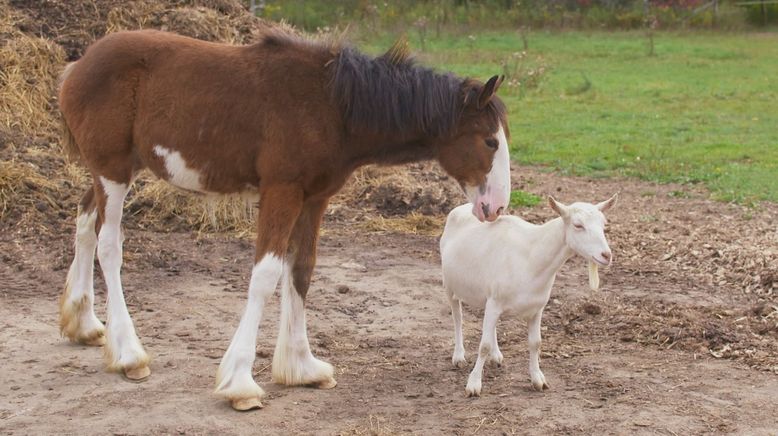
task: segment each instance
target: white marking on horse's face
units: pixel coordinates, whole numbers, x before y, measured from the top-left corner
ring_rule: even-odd
[[[164,160],[165,167],[169,177],[168,182],[178,187],[192,191],[203,192],[204,188],[201,182],[201,174],[196,170],[188,167],[180,152],[168,149],[160,145],[154,145],[154,152]]]
[[[481,221],[494,221],[506,210],[509,202],[511,186],[510,173],[510,161],[507,138],[502,125],[500,126],[494,138],[498,141],[498,148],[494,155],[491,169],[486,178],[486,182],[480,187],[465,186],[466,195],[473,205],[473,214]]]
[[[605,216],[595,205],[578,202],[567,207],[568,216],[566,220],[566,241],[568,246],[581,256],[603,266],[609,265],[613,256],[604,233],[606,222]]]

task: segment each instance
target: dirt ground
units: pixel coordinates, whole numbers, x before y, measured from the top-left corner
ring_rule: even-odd
[[[240,414],[212,394],[215,372],[242,312],[253,257],[251,240],[227,237],[154,232],[127,225],[123,275],[128,303],[140,337],[152,357],[151,378],[136,385],[103,370],[101,349],[70,344],[58,335],[57,304],[72,253],[72,223],[42,225],[43,237],[10,231],[0,236],[0,356],[0,434],[621,434],[701,434],[705,433],[778,434],[778,308],[774,272],[776,206],[768,203],[754,209],[709,201],[705,192],[683,187],[624,180],[573,178],[517,166],[514,170],[514,186],[537,193],[553,193],[562,201],[601,200],[620,190],[620,204],[609,214],[614,266],[601,271],[602,289],[589,292],[584,262],[573,258],[561,271],[543,320],[542,368],[552,389],[541,393],[533,391],[528,379],[525,322],[505,317],[497,328],[505,363],[485,370],[483,397],[466,398],[464,388],[469,369],[454,369],[450,362],[453,345],[451,322],[440,279],[436,232],[371,231],[365,216],[348,217],[335,205],[324,226],[317,269],[308,302],[309,335],[315,355],[335,365],[339,385],[332,390],[277,386],[269,380],[278,313],[278,296],[269,304],[261,329],[253,375],[268,393],[265,409]],[[480,311],[465,308],[465,344],[471,364],[480,336]],[[513,211],[537,223],[552,217],[552,212],[543,205]],[[769,264],[738,267],[744,252],[757,248]],[[104,317],[105,290],[97,274],[98,315]],[[732,273],[718,271],[725,263]]]

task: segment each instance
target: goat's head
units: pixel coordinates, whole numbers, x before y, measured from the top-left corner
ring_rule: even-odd
[[[557,201],[553,197],[549,197],[549,205],[562,217],[565,227],[565,240],[567,245],[578,254],[586,259],[603,266],[609,265],[612,260],[612,253],[607,242],[604,231],[607,221],[603,213],[616,204],[617,194],[609,199],[597,204],[578,202],[569,205],[565,205]]]

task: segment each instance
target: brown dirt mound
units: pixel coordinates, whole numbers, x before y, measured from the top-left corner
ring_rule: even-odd
[[[205,40],[238,43],[246,43],[251,41],[257,29],[263,27],[266,23],[249,15],[239,0],[130,0],[51,0],[45,1],[11,0],[10,5],[29,17],[19,24],[19,30],[50,40],[64,48],[69,61],[78,59],[90,43],[109,32],[121,30],[148,28],[167,30]]]
[[[455,206],[465,201],[462,191],[453,180],[445,174],[437,164],[427,162],[407,165],[399,168],[370,166],[358,170],[345,188],[334,200],[338,203],[345,203],[352,209],[372,210],[387,216],[405,215],[416,212],[425,215],[437,215],[446,214]]]

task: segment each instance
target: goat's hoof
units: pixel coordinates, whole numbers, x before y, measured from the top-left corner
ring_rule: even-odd
[[[248,411],[256,409],[260,409],[264,407],[261,402],[259,397],[249,397],[251,398],[231,399],[231,406],[234,410],[239,411]]]
[[[463,358],[459,359],[454,358],[456,359],[452,359],[452,363],[455,368],[460,368],[458,369],[466,368],[468,365],[467,361]]]
[[[124,370],[124,377],[129,381],[138,383],[146,380],[150,375],[150,368],[146,365],[140,367]]]
[[[550,389],[550,387],[545,381],[541,381],[539,382],[534,382],[532,383],[534,390],[542,392],[542,391]]]
[[[329,379],[313,384],[313,386],[319,389],[331,389],[336,387],[337,385],[337,381],[332,377],[327,378]]]
[[[480,397],[481,393],[481,383],[479,382],[480,383],[468,384],[466,387],[466,391],[467,397]]]

